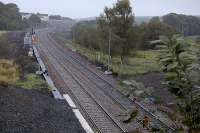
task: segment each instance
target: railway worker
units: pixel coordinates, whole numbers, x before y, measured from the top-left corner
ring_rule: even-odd
[[[143,128],[147,128],[149,124],[149,120],[150,121],[148,117],[146,115],[143,120]]]

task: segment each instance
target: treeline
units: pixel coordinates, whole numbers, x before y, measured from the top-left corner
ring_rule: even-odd
[[[200,18],[194,16],[190,16],[179,14],[172,13],[164,16],[163,17],[163,22],[171,26],[181,33],[186,36],[195,35],[200,35]]]
[[[72,29],[72,38],[74,42],[79,44],[87,48],[94,50],[100,51],[106,53],[108,52],[109,35],[109,31],[111,28],[111,52],[112,56],[119,55],[123,54],[123,48],[126,55],[130,55],[131,51],[138,49],[150,49],[154,48],[156,44],[150,42],[155,40],[159,40],[159,36],[163,35],[169,37],[175,34],[184,34],[185,36],[194,35],[200,35],[200,19],[196,17],[192,16],[181,15],[172,13],[164,16],[162,18],[158,17],[154,17],[148,22],[144,22],[140,24],[135,23],[134,16],[131,18],[125,18],[128,20],[124,20],[125,16],[121,14],[119,16],[120,8],[126,9],[124,10],[129,12],[131,8],[130,5],[125,7],[122,3],[121,6],[118,0],[118,3],[112,8],[105,8],[104,13],[99,16],[96,20],[88,21],[82,21],[76,24]],[[132,21],[128,28],[122,24],[127,24],[128,21]],[[131,11],[128,15],[134,14]],[[121,15],[121,18],[117,18]]]
[[[61,20],[63,18],[59,15],[51,15],[50,14],[49,19],[56,20]]]
[[[24,28],[35,27],[41,24],[42,22],[40,18],[40,16],[39,18],[37,14],[32,14],[28,19],[24,18],[23,21]]]
[[[126,29],[127,30],[123,31],[124,29],[122,28],[126,25],[115,25],[113,24],[120,20],[114,20],[111,25],[107,24],[105,19],[100,16],[97,20],[89,21],[83,21],[78,23],[73,27],[71,32],[72,38],[73,41],[83,46],[92,50],[100,51],[104,53],[108,53],[109,34],[109,30],[111,30],[111,40],[110,38],[111,46],[111,55],[114,56],[128,56],[133,53],[135,53],[131,51],[141,49],[139,50],[152,49],[156,46],[154,44],[150,44],[150,41],[159,40],[159,36],[163,35],[167,36],[171,36],[174,34],[178,33],[176,30],[161,21],[159,17],[154,17],[147,23],[144,22],[140,24],[139,25],[134,23],[134,17],[130,18],[133,20]],[[126,23],[126,21],[120,23]]]
[[[40,18],[36,15],[35,14],[31,15],[29,19],[22,19],[22,17],[19,11],[19,9],[17,5],[12,3],[6,4],[5,4],[1,2],[0,3],[0,30],[21,30],[35,25],[36,24],[40,24],[41,22]]]
[[[0,2],[0,30],[19,30],[23,28],[23,24],[22,17],[20,14],[19,9],[17,5],[12,3],[8,4],[3,4],[5,3]]]
[[[147,49],[152,48],[155,46],[151,46],[149,42],[151,41],[158,40],[160,35],[165,35],[169,36],[175,33],[179,33],[176,30],[170,27],[161,21],[159,17],[153,17],[150,21],[149,23],[144,22],[139,25],[133,25],[131,29],[133,30],[132,33],[134,44],[134,48],[139,49]],[[100,46],[102,46],[100,38],[100,32],[98,28],[98,25],[96,20],[92,20],[94,21],[82,21],[76,24],[72,29],[71,34],[72,38],[75,42],[84,46],[88,48],[93,48],[97,50],[100,50]],[[108,41],[103,39],[107,46]],[[90,43],[93,39],[95,43],[95,44]],[[114,41],[114,38],[112,38],[113,40],[111,41]],[[96,35],[96,37],[93,36]]]

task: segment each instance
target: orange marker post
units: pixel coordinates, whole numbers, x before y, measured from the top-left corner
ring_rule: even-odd
[[[147,128],[149,124],[149,120],[150,121],[148,117],[146,115],[143,120],[143,128]]]
[[[36,35],[32,35],[32,44],[35,45],[38,43],[38,39]]]

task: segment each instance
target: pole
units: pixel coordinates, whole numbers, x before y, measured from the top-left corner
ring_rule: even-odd
[[[110,71],[110,67],[111,59],[111,29],[109,29],[109,42],[108,55],[109,53],[108,62],[108,71]]]
[[[31,35],[33,35],[34,30],[32,26]]]
[[[75,42],[75,29],[72,29],[72,32],[73,36],[72,34],[73,38],[72,36],[73,40],[72,38],[74,44]]]

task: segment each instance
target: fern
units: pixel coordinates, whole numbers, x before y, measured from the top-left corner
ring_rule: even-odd
[[[160,38],[162,42],[162,46],[159,46],[160,50],[160,64],[161,62],[163,72],[165,72],[166,79],[166,83],[175,94],[180,97],[182,101],[180,105],[183,110],[185,114],[185,122],[191,129],[195,128],[200,128],[200,115],[199,111],[200,103],[200,95],[199,91],[196,90],[198,89],[194,89],[194,86],[198,85],[198,84],[200,80],[200,73],[199,54],[192,50],[196,50],[192,46],[184,40],[184,38],[178,35],[175,35],[171,38],[169,38],[164,36],[160,37]]]

